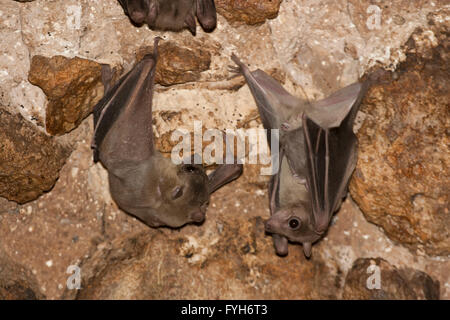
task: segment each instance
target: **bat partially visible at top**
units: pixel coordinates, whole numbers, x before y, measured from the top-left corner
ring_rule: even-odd
[[[94,151],[94,161],[100,160],[108,171],[111,196],[122,210],[138,218],[150,227],[166,226],[176,228],[192,222],[200,222],[204,220],[211,193],[239,176],[242,171],[242,165],[234,164],[220,165],[214,172],[207,176],[202,165],[192,164],[175,164],[155,149],[152,125],[152,101],[155,71],[157,59],[157,38],[154,45],[154,53],[146,55],[134,68],[120,79],[113,87],[109,88],[110,70],[106,65],[102,70],[106,94],[94,109],[94,123],[95,129],[92,147]]]
[[[339,90],[325,99],[311,103],[291,95],[274,79],[261,70],[252,71],[233,54],[232,60],[237,64],[247,83],[256,102],[264,128],[268,130],[268,140],[270,144],[271,129],[279,129],[279,150],[271,150],[271,152],[279,152],[280,169],[271,178],[269,185],[270,208],[271,216],[265,225],[266,232],[272,233],[276,253],[285,256],[288,252],[288,241],[302,243],[305,255],[310,257],[312,244],[320,239],[326,232],[333,214],[339,209],[342,198],[346,196],[348,183],[356,164],[357,156],[357,140],[353,130],[353,123],[358,109],[365,92],[366,85],[357,82]]]
[[[189,29],[192,34],[196,35],[196,17],[204,30],[210,32],[216,27],[217,19],[216,10],[214,0],[119,0],[125,12],[135,24],[140,25],[146,23],[152,29],[179,31],[185,28]]]

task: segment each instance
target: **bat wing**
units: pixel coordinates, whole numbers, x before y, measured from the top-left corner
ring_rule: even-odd
[[[359,104],[362,98],[363,84],[357,82],[339,90],[326,98],[310,104],[306,111],[307,116],[317,124],[324,128],[330,128],[339,127],[342,122],[355,104]],[[326,112],[324,112],[323,108],[326,108]]]
[[[127,0],[118,0],[125,12],[126,13],[128,13],[127,6]]]
[[[217,21],[217,17],[215,5],[214,0],[196,0],[196,14],[199,21],[202,27],[205,31],[211,31],[216,27]]]
[[[327,230],[330,220],[346,191],[349,180],[356,164],[357,154],[357,140],[353,130],[353,122],[363,95],[362,85],[354,84],[337,92],[328,98],[318,102],[313,106],[317,109],[312,112],[306,112],[303,116],[303,126],[305,141],[307,169],[307,182],[311,197],[314,219],[315,231],[320,234]]]
[[[94,112],[95,131],[92,146],[94,150],[94,161],[100,159],[108,169],[114,168],[114,164],[119,162],[123,163],[127,161],[136,163],[152,156],[154,152],[153,143],[152,120],[152,99],[157,53],[158,37],[155,41],[154,53],[147,55],[128,73],[124,76],[112,87],[95,107]]]
[[[230,164],[226,163],[226,155],[223,160],[224,160],[223,164],[220,164],[213,172],[208,175],[208,186],[209,194],[211,194],[224,185],[234,180],[239,177],[242,173],[243,169],[243,164],[233,163]],[[227,154],[232,154],[234,153],[230,146],[226,143],[227,150]],[[234,162],[238,162],[235,159]]]
[[[281,125],[282,121],[284,121],[290,111],[296,109],[302,105],[302,101],[288,93],[278,82],[278,81],[261,70],[257,70],[252,73],[247,66],[239,60],[237,56],[233,54],[231,58],[239,67],[244,76],[257,105],[264,128],[269,129],[279,129]]]

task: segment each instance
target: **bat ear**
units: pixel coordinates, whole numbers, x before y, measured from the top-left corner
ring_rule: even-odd
[[[286,256],[288,253],[288,239],[285,237],[278,234],[272,234],[274,246],[276,251],[277,255],[282,256]]]
[[[306,111],[306,115],[315,123],[319,126],[325,129],[339,127],[350,111],[355,104],[355,103],[359,103],[362,97],[362,84],[358,82],[337,91],[330,96],[322,100],[313,103]]]
[[[312,243],[310,242],[305,242],[301,245],[303,245],[303,249],[304,253],[307,258],[310,258],[312,249]]]
[[[211,194],[221,187],[235,179],[236,179],[242,174],[243,168],[243,164],[222,164],[214,171],[208,175],[208,189],[210,194]]]

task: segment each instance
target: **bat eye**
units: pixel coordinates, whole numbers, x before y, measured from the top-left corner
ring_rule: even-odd
[[[199,170],[196,166],[190,165],[185,165],[184,167],[183,165],[183,170],[188,173],[194,173],[199,171]]]
[[[182,196],[183,194],[183,187],[181,186],[177,186],[172,190],[171,197],[172,195],[172,200],[174,200]]]
[[[301,224],[301,222],[298,218],[292,217],[294,218],[291,218],[288,222],[289,227],[293,230],[295,230],[299,228]]]

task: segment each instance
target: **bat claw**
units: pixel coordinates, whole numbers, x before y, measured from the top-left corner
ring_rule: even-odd
[[[287,131],[291,128],[290,127],[289,123],[285,122],[281,124],[281,128],[283,131]]]
[[[153,54],[155,58],[158,57],[158,47],[159,41],[163,40],[164,39],[160,37],[158,36],[154,38],[154,41]]]
[[[240,67],[236,66],[229,65],[228,67],[228,71],[235,74],[241,74],[241,70]]]
[[[245,66],[240,60],[233,52],[231,56],[232,61],[236,63],[239,67],[241,69],[245,67]]]

